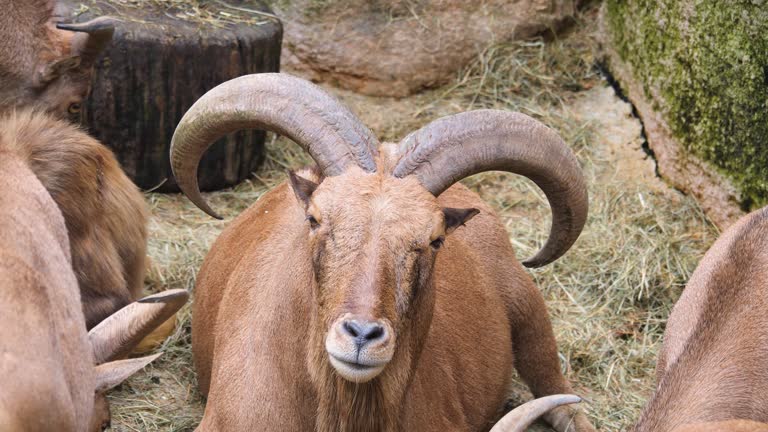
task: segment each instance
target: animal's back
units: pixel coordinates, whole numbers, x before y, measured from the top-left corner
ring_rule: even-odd
[[[0,141],[0,219],[0,230],[3,234],[3,248],[0,252],[0,298],[0,314],[4,321],[0,329],[0,353],[4,357],[0,364],[0,381],[4,382],[0,405],[0,417],[11,423],[21,420],[24,412],[50,413],[50,417],[38,415],[31,417],[40,424],[30,430],[83,430],[88,419],[94,395],[77,391],[79,387],[92,388],[92,383],[82,383],[82,377],[90,377],[85,372],[94,366],[73,359],[82,359],[82,352],[90,352],[89,343],[83,329],[84,324],[77,283],[71,268],[69,245],[63,219],[55,203],[25,163],[7,150],[7,142]]]
[[[57,204],[64,217],[71,250],[72,261],[80,288],[87,322],[89,329],[115,311],[140,297],[143,287],[146,253],[146,224],[148,212],[142,195],[122,170],[110,150],[76,127],[46,114],[29,110],[21,110],[0,119],[0,139],[5,140],[7,150],[25,161]]]
[[[673,432],[768,432],[768,424],[742,420],[736,420],[732,421],[707,423],[702,423],[687,425],[677,429]]]
[[[763,365],[768,353],[768,231],[768,207],[746,216],[723,234],[703,258],[671,313],[657,370],[657,391],[649,403],[636,430],[670,430],[678,424],[734,419],[750,419],[764,422],[768,421],[768,408],[763,400],[768,391],[768,372]]]
[[[17,101],[33,98],[31,84],[37,78],[36,74],[40,72],[40,60],[51,60],[61,53],[62,45],[58,44],[60,36],[48,22],[53,17],[55,0],[0,0],[0,56],[0,108],[16,105]]]
[[[3,30],[3,37],[0,41],[0,51],[3,55],[4,62],[0,62],[0,77],[8,79],[26,79],[22,67],[34,63],[34,53],[42,47],[41,42],[45,40],[46,32],[45,23],[53,16],[54,0],[0,0],[0,7],[4,11],[0,16],[0,24]]]

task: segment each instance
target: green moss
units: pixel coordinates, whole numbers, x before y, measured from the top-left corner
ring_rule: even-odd
[[[687,150],[716,166],[741,189],[745,202],[760,205],[768,204],[768,0],[606,0],[608,27],[614,46],[622,59],[631,66],[635,79],[639,81],[650,100],[658,102],[674,134]]]

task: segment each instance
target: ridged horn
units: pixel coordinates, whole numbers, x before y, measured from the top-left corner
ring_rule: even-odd
[[[337,176],[351,166],[358,166],[367,172],[374,172],[378,141],[371,131],[352,113],[336,99],[312,83],[286,74],[276,73],[265,73],[243,76],[223,83],[206,93],[186,112],[176,129],[171,144],[171,166],[178,185],[194,204],[213,217],[220,218],[208,205],[200,194],[197,178],[197,169],[201,156],[213,142],[226,134],[242,129],[265,129],[288,137],[305,149],[312,157],[325,176]]]
[[[568,395],[560,394],[543,397],[529,401],[524,404],[517,407],[507,414],[493,426],[490,432],[525,432],[530,425],[547,412],[559,406],[581,402],[581,398],[574,395]]]
[[[140,341],[157,327],[177,312],[186,302],[189,296],[185,289],[173,289],[145,297],[129,304],[108,317],[92,329],[88,333],[96,365],[126,357]]]
[[[78,32],[78,34],[73,37],[71,47],[72,54],[79,56],[81,59],[81,64],[88,65],[94,62],[101,53],[111,41],[115,30],[115,23],[121,21],[115,18],[107,16],[103,16],[83,23],[59,23],[56,25],[57,29]]]
[[[523,114],[496,110],[477,110],[449,116],[434,121],[404,138],[399,145],[401,157],[393,172],[394,177],[415,176],[433,195],[438,196],[452,185],[464,178],[485,171],[500,170],[522,175],[531,179],[545,192],[552,210],[552,224],[548,240],[536,255],[522,263],[528,267],[540,267],[557,259],[569,249],[578,237],[586,221],[588,206],[587,188],[578,162],[570,149],[556,133],[538,121]]]

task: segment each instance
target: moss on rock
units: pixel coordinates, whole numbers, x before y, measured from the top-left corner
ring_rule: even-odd
[[[607,28],[614,48],[624,62],[630,65],[635,79],[642,84],[646,97],[663,113],[672,132],[686,150],[714,165],[740,189],[746,206],[768,204],[768,0],[734,0],[730,1],[704,0],[606,0]]]

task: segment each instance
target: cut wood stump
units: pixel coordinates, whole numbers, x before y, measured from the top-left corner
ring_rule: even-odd
[[[181,3],[168,0],[139,1],[133,0],[63,0],[65,17],[68,12],[72,21],[81,22],[98,16],[109,15],[120,19],[112,42],[97,65],[91,94],[83,108],[82,119],[89,132],[111,148],[127,173],[140,188],[175,193],[178,189],[172,176],[169,158],[170,142],[176,126],[183,115],[200,96],[220,83],[242,75],[279,70],[282,24],[272,16],[267,6],[258,0],[192,1]],[[261,131],[241,131],[219,141],[206,153],[200,163],[199,178],[201,190],[214,190],[237,184],[251,174],[263,160],[265,133]]]

